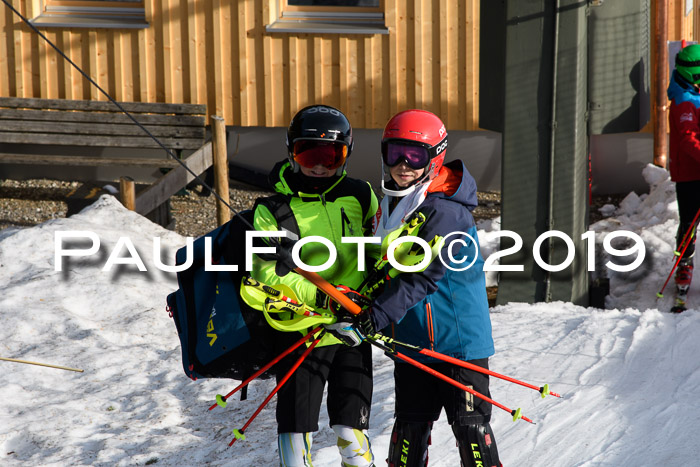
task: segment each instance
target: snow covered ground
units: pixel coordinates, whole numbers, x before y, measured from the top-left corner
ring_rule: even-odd
[[[178,337],[165,309],[165,296],[177,287],[174,275],[157,270],[152,259],[153,237],[161,237],[164,258],[170,258],[185,239],[125,210],[114,198],[104,197],[80,214],[27,229],[0,231],[0,356],[79,368],[83,373],[1,361],[0,404],[0,465],[168,465],[257,466],[277,464],[274,399],[249,428],[246,440],[227,447],[233,428],[240,428],[275,384],[270,380],[253,382],[246,401],[231,400],[227,409],[207,410],[217,393],[226,393],[238,383],[230,380],[191,381],[182,373]],[[690,310],[678,316],[663,312],[671,306],[671,297],[657,301],[655,296],[670,270],[677,217],[674,188],[665,171],[649,166],[643,172],[652,189],[648,196],[629,195],[617,209],[606,207],[608,218],[592,226],[598,243],[606,233],[624,229],[640,234],[646,244],[646,261],[635,272],[610,273],[611,289],[606,310],[578,307],[569,303],[511,304],[491,310],[497,353],[490,362],[493,370],[539,385],[547,383],[564,397],[541,399],[537,392],[492,378],[492,398],[531,417],[537,425],[513,421],[507,413],[495,408],[492,422],[504,466],[697,466],[700,455],[697,433],[700,428],[700,316],[696,308],[699,280],[691,289]],[[392,362],[375,352],[375,390],[370,435],[379,465],[384,465],[392,424],[393,397]],[[63,272],[54,271],[54,238],[57,231],[93,231],[102,243],[96,255],[62,260]],[[430,466],[457,466],[458,456],[450,430],[443,417],[434,427]],[[314,438],[314,466],[339,465],[334,436],[322,411],[321,429]],[[145,264],[147,273],[132,265],[101,271],[120,237],[129,237]],[[493,240],[498,223],[488,223],[480,233],[485,256],[496,250]]]

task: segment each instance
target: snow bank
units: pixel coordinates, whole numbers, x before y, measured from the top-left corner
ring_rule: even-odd
[[[190,381],[181,369],[180,351],[174,325],[164,309],[166,295],[176,288],[174,276],[155,269],[151,253],[154,236],[162,240],[164,261],[186,240],[124,209],[115,199],[106,197],[72,218],[53,220],[33,228],[0,232],[0,356],[63,365],[85,370],[80,373],[0,361],[5,372],[0,388],[0,461],[1,465],[184,466],[203,464],[214,466],[277,465],[274,399],[247,431],[247,439],[227,448],[233,428],[240,428],[275,385],[271,380],[252,382],[247,401],[231,400],[227,409],[207,410],[217,393],[226,393],[238,384],[231,380]],[[691,310],[678,316],[665,313],[667,299],[657,302],[654,295],[670,269],[677,216],[673,187],[665,171],[649,166],[643,172],[651,187],[649,195],[631,196],[608,218],[593,225],[598,242],[608,233],[624,228],[640,234],[646,245],[647,259],[639,272],[612,273],[608,310],[580,308],[569,303],[513,304],[493,308],[492,319],[497,352],[491,360],[491,369],[539,386],[547,383],[564,398],[541,398],[537,392],[492,377],[491,396],[500,403],[521,410],[538,425],[512,421],[506,412],[494,408],[492,423],[504,466],[609,466],[646,465],[683,466],[698,463],[696,400],[699,392],[700,316],[693,305],[697,287],[691,288]],[[375,388],[369,432],[378,465],[384,465],[393,421],[393,364],[384,356],[375,352]],[[56,231],[93,231],[100,237],[100,252],[92,257],[64,259],[62,271],[55,271],[54,244]],[[430,466],[453,467],[459,462],[451,431],[443,417],[435,425],[430,453]],[[324,409],[314,441],[314,466],[332,466],[340,461]],[[122,236],[130,239],[149,272],[141,272],[133,265],[117,266],[111,271],[101,270]],[[490,240],[499,222],[478,224],[483,256],[487,256],[497,248]],[[600,261],[612,259],[601,254]]]

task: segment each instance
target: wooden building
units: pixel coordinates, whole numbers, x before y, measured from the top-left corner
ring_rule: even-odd
[[[304,16],[285,0],[146,0],[139,2],[12,0],[12,4],[26,17],[32,19],[42,33],[118,101],[207,104],[209,113],[223,116],[228,125],[273,127],[286,125],[297,110],[310,103],[323,103],[341,108],[357,128],[380,128],[396,110],[412,107],[426,108],[443,116],[449,128],[468,130],[478,129],[478,97],[479,1],[375,0],[376,7],[309,7],[311,16]],[[106,100],[103,95],[4,4],[0,14],[0,96]],[[81,10],[76,6],[51,23],[49,7],[90,4],[109,10],[93,21],[71,22],[71,10],[78,16]],[[119,23],[117,8],[142,9],[141,22]],[[114,27],[109,27],[109,15],[113,15]]]
[[[23,15],[34,22],[42,33],[118,101],[208,104],[209,113],[223,116],[229,126],[286,126],[294,112],[309,103],[323,103],[343,109],[357,128],[380,128],[395,111],[418,106],[440,114],[452,130],[478,130],[479,0],[375,0],[376,7],[292,7],[287,0],[147,0],[131,2],[36,0],[7,0]],[[0,93],[1,97],[28,97],[106,100],[102,94],[4,4],[0,11]],[[669,40],[696,38],[694,14],[687,14],[688,0],[670,0]],[[314,32],[314,24],[333,25],[333,21],[345,21],[330,28],[336,32]],[[123,22],[119,9],[130,10],[132,24]],[[63,5],[58,22],[46,20]],[[273,27],[283,22],[305,24],[289,28]],[[329,16],[302,16],[300,9],[319,15],[325,11]],[[359,19],[342,15],[357,15],[355,9],[364,14]],[[92,11],[93,19],[83,17],[86,10]],[[357,24],[344,27],[350,20]]]
[[[322,103],[338,107],[347,114],[355,128],[379,129],[397,111],[415,107],[430,110],[441,116],[450,131],[479,131],[479,100],[480,0],[187,0],[2,0],[0,11],[0,97],[32,97],[52,99],[107,100],[80,73],[6,5],[11,5],[117,101],[207,104],[207,114],[222,116],[229,127],[285,128],[295,112],[307,104]],[[698,38],[697,0],[669,0],[669,40]],[[654,103],[654,21],[656,0],[651,1],[650,47],[652,52],[650,101]],[[651,133],[652,121],[641,131]],[[307,6],[311,3],[324,3],[328,6]]]
[[[229,126],[286,126],[294,112],[307,104],[320,102],[341,108],[358,128],[380,128],[393,113],[403,108],[420,107],[441,114],[450,130],[478,130],[479,1],[417,0],[375,0],[376,7],[292,7],[287,0],[147,0],[131,2],[38,0],[6,0],[28,19],[33,20],[42,33],[118,101],[189,103],[207,104],[210,114],[222,115]],[[106,100],[101,94],[4,4],[0,16],[0,96]],[[669,40],[696,38],[694,14],[687,14],[688,0],[670,0]],[[336,32],[314,32],[314,24],[333,25],[333,21],[345,21],[331,28]],[[132,23],[123,22],[119,9],[130,10]],[[283,21],[305,23],[296,27],[274,28]],[[63,5],[60,21],[46,20]],[[344,19],[343,15],[358,15],[347,10],[359,10],[365,17]],[[325,11],[329,16],[302,16],[300,8],[319,15]],[[83,17],[90,8],[94,19]],[[357,24],[343,28],[350,20]],[[135,12],[141,9],[141,22]]]

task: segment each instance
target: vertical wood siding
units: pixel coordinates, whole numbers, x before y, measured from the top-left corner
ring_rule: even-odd
[[[307,104],[322,103],[333,105],[347,113],[355,127],[381,128],[394,112],[415,106],[439,113],[450,129],[478,130],[478,102],[479,0],[385,0],[385,19],[390,35],[268,34],[264,28],[271,20],[270,0],[145,0],[147,30],[68,29],[48,28],[42,32],[117,100],[207,104],[209,113],[223,116],[228,125],[255,126],[286,126],[294,113]],[[0,96],[107,100],[103,96],[5,6],[0,4]],[[685,0],[670,0],[669,39],[693,38],[693,15],[684,16]],[[12,0],[12,4],[28,17],[36,14],[37,0]]]
[[[41,31],[115,99],[125,101],[189,103],[207,104],[209,113],[223,116],[228,125],[257,126],[286,126],[294,113],[304,106],[318,102],[335,106],[347,113],[355,127],[381,128],[394,112],[411,107],[425,108],[443,116],[449,128],[470,130],[478,128],[478,0],[385,0],[388,35],[267,34],[264,26],[270,22],[270,0],[145,0],[148,29],[139,30],[113,29],[45,28]],[[107,100],[104,96],[4,5],[0,9],[0,96]],[[13,0],[13,5],[30,18],[37,13],[31,0]]]

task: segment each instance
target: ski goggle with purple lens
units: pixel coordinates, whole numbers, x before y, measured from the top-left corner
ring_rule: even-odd
[[[446,149],[447,145],[447,135],[439,144],[431,146],[417,142],[406,142],[406,140],[386,140],[382,142],[382,155],[384,164],[389,167],[393,167],[404,161],[413,169],[417,170],[426,167],[432,159],[436,157]]]

